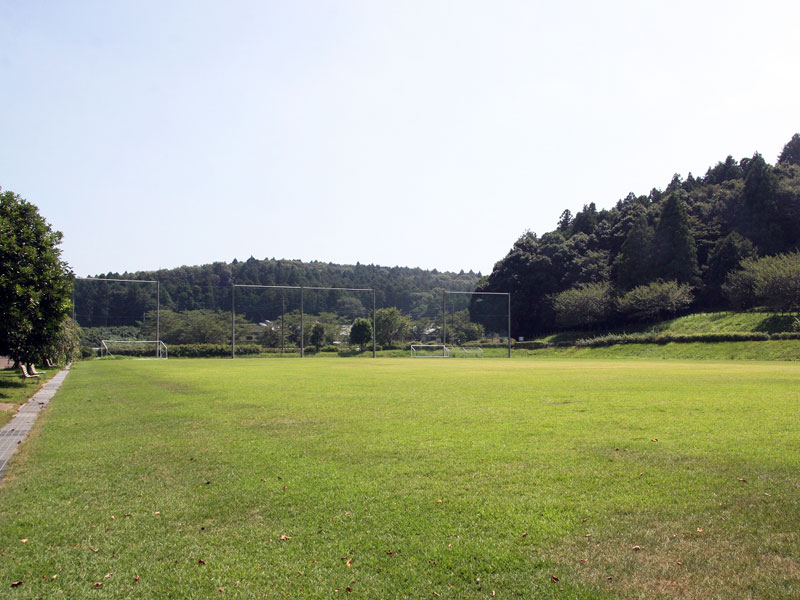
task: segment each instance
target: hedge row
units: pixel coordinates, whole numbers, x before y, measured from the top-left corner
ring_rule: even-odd
[[[798,333],[788,333],[770,334],[763,332],[742,332],[740,333],[715,333],[693,334],[648,333],[614,334],[591,338],[577,340],[574,345],[578,347],[600,347],[621,344],[651,344],[690,343],[703,342],[708,343],[758,341],[763,341],[787,339],[800,339]]]

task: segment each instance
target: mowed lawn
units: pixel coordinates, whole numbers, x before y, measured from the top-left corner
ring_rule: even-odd
[[[551,360],[418,360],[385,358],[376,360],[245,360],[95,361],[76,364],[0,487],[0,596],[7,598],[337,598],[800,598],[800,365],[786,363]]]

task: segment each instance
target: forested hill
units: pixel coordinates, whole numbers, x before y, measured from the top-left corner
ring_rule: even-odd
[[[161,307],[178,311],[199,310],[229,311],[231,304],[231,284],[375,288],[377,307],[397,307],[413,318],[434,317],[441,308],[441,290],[473,291],[480,277],[480,273],[468,272],[457,273],[401,267],[386,267],[374,265],[342,265],[313,261],[269,259],[260,260],[252,257],[245,261],[221,262],[199,266],[185,266],[173,269],[127,273],[108,273],[97,277],[108,278],[155,280],[161,281]],[[76,281],[75,303],[79,323],[84,326],[130,324],[154,308],[154,286]],[[275,293],[240,288],[236,294],[236,310],[253,320],[272,319],[284,308],[293,309],[299,296],[289,292],[283,306]],[[371,295],[355,293],[346,298],[342,294],[308,293],[306,297],[306,310],[315,313],[342,309],[337,304],[348,303],[347,312],[359,313],[351,305],[361,303],[367,310],[371,305]]]
[[[564,211],[555,230],[539,236],[529,231],[523,234],[480,286],[485,291],[512,291],[513,333],[527,335],[562,327],[622,323],[638,316],[655,316],[661,311],[727,309],[735,299],[725,281],[748,258],[797,252],[800,235],[800,134],[795,134],[783,149],[774,167],[759,154],[736,161],[731,155],[708,170],[703,177],[675,175],[663,191],[655,188],[646,196],[629,195],[611,208],[599,210],[593,201],[576,214]]]

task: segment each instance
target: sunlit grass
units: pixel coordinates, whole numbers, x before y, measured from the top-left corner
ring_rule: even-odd
[[[720,597],[794,598],[800,595],[798,561],[800,518],[800,426],[794,416],[800,395],[800,367],[792,364],[525,360],[255,360],[99,361],[77,364],[0,490],[0,587],[8,597],[211,597],[307,597],[338,597],[401,598],[511,598]]]

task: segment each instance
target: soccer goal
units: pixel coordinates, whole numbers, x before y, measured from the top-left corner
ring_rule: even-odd
[[[479,346],[458,346],[450,351],[455,355],[463,357],[471,357],[478,358],[483,357],[483,348]]]
[[[411,344],[411,358],[450,358],[450,349],[448,346],[441,344]]]
[[[147,358],[168,359],[168,349],[165,343],[159,340],[126,340],[101,340],[101,344],[99,349],[101,358],[107,358],[117,356],[122,356],[140,358]]]

